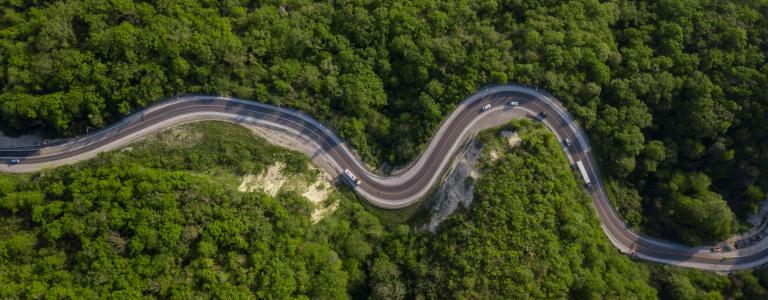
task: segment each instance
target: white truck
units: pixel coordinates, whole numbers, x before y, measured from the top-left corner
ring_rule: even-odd
[[[586,187],[590,187],[591,185],[591,181],[589,176],[582,162],[583,161],[577,161],[576,164],[583,178]]]
[[[342,172],[342,177],[347,184],[348,184],[353,188],[361,184],[361,180],[356,177],[349,169],[344,169],[343,174]]]

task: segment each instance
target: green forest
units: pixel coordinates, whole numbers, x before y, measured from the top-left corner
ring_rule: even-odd
[[[756,211],[768,188],[768,29],[768,3],[764,0],[736,1],[663,0],[659,1],[594,0],[562,1],[486,0],[468,1],[407,0],[403,1],[354,0],[326,1],[148,1],[114,0],[31,1],[9,0],[0,3],[0,130],[11,135],[35,130],[53,138],[79,135],[91,128],[102,128],[148,105],[181,94],[220,94],[288,106],[311,113],[337,130],[371,165],[385,168],[406,163],[420,152],[442,120],[464,98],[486,84],[517,82],[547,89],[557,96],[587,129],[615,203],[628,223],[645,232],[695,245],[720,240],[745,228],[744,217]]]
[[[285,172],[297,176],[314,176],[307,157],[266,143],[241,126],[219,122],[197,123],[162,132],[139,143],[79,164],[27,175],[0,174],[0,299],[91,299],[95,298],[246,299],[448,299],[531,299],[554,298],[595,299],[756,299],[768,297],[768,269],[735,273],[728,276],[633,261],[613,248],[601,230],[589,198],[578,182],[554,136],[540,124],[521,120],[503,128],[519,131],[523,143],[514,148],[501,148],[497,162],[483,164],[487,175],[478,179],[474,205],[443,222],[435,235],[419,229],[417,224],[381,222],[377,211],[365,208],[347,188],[341,188],[326,200],[342,203],[333,214],[312,225],[309,202],[298,193],[284,190],[274,196],[261,192],[239,192],[237,186],[240,175],[260,172],[278,160],[286,164]],[[490,144],[502,144],[498,129],[483,133],[478,140]]]

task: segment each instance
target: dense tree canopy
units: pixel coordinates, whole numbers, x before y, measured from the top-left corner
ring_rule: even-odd
[[[673,207],[693,202],[656,193],[674,176],[707,176],[713,184],[707,188],[729,203],[729,209],[701,210],[712,215],[732,209],[739,217],[754,211],[768,185],[768,144],[766,37],[768,4],[763,1],[612,1],[580,0],[553,2],[510,1],[335,1],[331,2],[289,1],[174,1],[146,2],[97,0],[57,2],[4,1],[0,21],[0,126],[6,133],[40,129],[53,137],[80,134],[90,127],[103,127],[147,105],[179,93],[210,93],[230,95],[291,106],[307,111],[332,124],[367,161],[375,165],[404,163],[418,154],[441,121],[459,101],[484,84],[513,81],[545,87],[558,96],[590,132],[606,175],[622,188],[612,198],[639,193],[640,197],[614,201],[630,204],[622,211],[628,221],[669,237],[693,234],[689,242],[721,238],[739,227],[721,223],[713,236],[697,236],[698,224],[671,223],[660,229],[655,221]]]
[[[240,126],[218,123],[193,124],[164,132],[122,150],[109,153],[87,162],[29,175],[0,175],[0,298],[222,298],[253,299],[275,298],[362,299],[448,298],[529,298],[758,299],[768,297],[768,270],[737,273],[727,277],[709,273],[635,262],[615,251],[604,236],[585,192],[579,186],[554,136],[538,124],[518,122],[505,129],[518,129],[523,141],[517,148],[502,148],[498,130],[483,134],[480,139],[486,146],[485,158],[492,149],[501,154],[494,163],[483,164],[485,176],[478,180],[474,205],[448,219],[435,234],[423,232],[416,225],[387,225],[344,192],[332,194],[329,200],[341,202],[339,209],[315,225],[310,222],[310,203],[299,194],[286,190],[273,196],[260,192],[240,192],[236,189],[239,175],[258,172],[277,161],[286,162],[285,172],[298,176],[314,176],[306,157],[252,139],[250,132]],[[677,191],[694,197],[698,191],[683,178]]]
[[[512,149],[484,149],[486,158],[490,150],[497,150],[497,160],[484,159],[486,175],[478,180],[475,192],[476,198],[466,213],[453,217],[440,227],[436,236],[424,236],[417,233],[410,233],[400,237],[386,246],[384,252],[391,256],[378,259],[397,261],[414,284],[410,288],[414,296],[426,298],[521,299],[565,298],[584,299],[626,298],[653,299],[657,293],[648,285],[649,273],[645,266],[634,263],[614,250],[604,235],[591,205],[591,200],[577,182],[574,171],[570,168],[557,140],[541,125],[522,122],[516,126],[525,126],[520,135],[523,140],[521,145]],[[499,129],[485,133],[481,140],[500,140]]]
[[[39,129],[54,137],[81,134],[89,127],[103,127],[138,109],[178,93],[224,94],[295,107],[309,112],[330,123],[372,165],[401,164],[416,156],[454,104],[485,84],[512,81],[544,87],[557,95],[589,131],[605,174],[623,189],[612,198],[638,193],[640,197],[614,201],[626,203],[624,217],[652,232],[673,237],[704,231],[695,224],[656,225],[663,212],[688,203],[659,193],[674,176],[705,176],[711,179],[710,191],[718,194],[739,217],[754,211],[768,185],[768,130],[766,42],[768,2],[762,1],[665,1],[587,0],[533,2],[508,0],[474,1],[280,1],[73,1],[62,2],[3,1],[0,25],[0,126],[5,133]],[[722,238],[739,227],[723,224],[716,235],[691,237],[691,242]],[[720,210],[684,209],[703,213],[702,220],[715,218]]]
[[[69,166],[30,176],[0,176],[0,298],[96,298],[100,297],[131,298],[150,296],[160,298],[289,298],[303,296],[326,299],[340,299],[365,286],[364,260],[372,251],[371,243],[384,233],[376,217],[365,211],[359,203],[344,200],[338,212],[314,227],[309,220],[310,202],[295,193],[285,192],[273,197],[260,192],[240,193],[234,171],[253,172],[276,160],[284,161],[295,166],[308,164],[305,157],[254,140],[246,130],[230,125],[190,126],[192,137],[201,129],[204,135],[191,147],[184,146],[184,140],[165,134],[131,150],[106,155],[75,167]],[[176,140],[176,145],[157,145],[162,140]],[[302,170],[287,167],[286,172],[308,172],[307,167]],[[345,199],[335,193],[329,201]],[[240,165],[241,160],[249,161],[248,165]],[[201,160],[201,152],[210,160]]]

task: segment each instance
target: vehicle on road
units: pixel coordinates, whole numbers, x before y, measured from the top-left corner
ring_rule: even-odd
[[[712,247],[711,249],[710,247],[710,252],[715,253],[719,253],[723,252],[723,248],[721,247]]]
[[[342,177],[347,184],[354,188],[362,183],[360,179],[359,179],[348,169],[344,169],[343,174],[342,172]]]
[[[14,165],[20,163],[20,160],[18,159],[10,159],[8,162],[8,164]]]
[[[631,249],[634,258],[666,264],[717,271],[731,271],[749,269],[767,264],[768,259],[768,249],[758,249],[744,253],[732,251],[753,245],[768,234],[765,228],[762,235],[745,237],[728,246],[723,246],[723,254],[708,254],[712,247],[692,248],[655,242],[641,233],[634,234],[631,228],[616,214],[608,196],[604,193],[597,166],[591,164],[595,159],[582,129],[554,104],[544,97],[527,92],[536,98],[530,100],[531,106],[543,105],[540,112],[529,110],[527,116],[542,122],[548,115],[543,110],[555,112],[551,120],[552,130],[561,137],[572,136],[579,139],[580,149],[569,150],[575,169],[578,168],[592,199],[592,203],[612,244],[619,249]],[[202,120],[212,116],[220,117],[240,123],[271,128],[269,124],[258,122],[254,116],[266,115],[275,125],[288,127],[313,142],[313,147],[327,155],[328,163],[334,162],[366,173],[365,165],[347,151],[327,151],[324,145],[337,146],[343,150],[332,130],[328,130],[308,115],[263,104],[216,96],[193,96],[169,105],[156,107],[157,118],[148,118],[147,128],[158,128],[171,125],[186,119],[176,117],[196,115]],[[343,167],[327,170],[338,174],[338,180],[350,185],[373,206],[388,209],[394,209],[406,207],[423,198],[441,179],[440,174],[445,171],[451,150],[472,132],[464,130],[446,130],[444,135],[435,136],[430,142],[435,151],[426,151],[414,163],[414,170],[396,178],[383,176],[375,180],[389,183],[385,189],[370,181],[362,185],[361,179]],[[128,126],[125,132],[123,127],[115,126],[104,130],[123,133],[116,136],[107,135],[70,141],[54,141],[50,143],[68,145],[40,151],[40,147],[27,147],[11,149],[0,148],[0,169],[9,172],[31,172],[44,167],[50,167],[84,159],[82,154],[91,149],[105,149],[109,144],[145,130],[143,126]],[[439,128],[465,128],[484,115],[477,110],[477,105],[491,107],[492,103],[474,102],[481,98],[477,94],[463,102],[460,113],[469,113],[473,118],[454,118],[455,123],[447,122]],[[505,92],[526,92],[527,88],[510,85],[491,92],[503,97]],[[14,163],[24,162],[23,168],[5,165],[18,158]],[[498,101],[498,106],[505,106],[512,98]],[[587,170],[583,161],[589,161],[593,169]],[[138,119],[130,118],[127,124],[137,124]],[[729,253],[728,263],[717,263],[726,259],[724,253]],[[217,101],[218,105],[210,105],[211,101]],[[699,255],[699,251],[710,255]],[[240,109],[233,110],[234,104]],[[142,115],[146,112],[136,112]]]
[[[571,147],[572,144],[570,139],[569,138],[565,138],[563,141],[564,145],[567,147]]]
[[[482,113],[483,112],[491,108],[491,104],[487,104],[481,108]]]
[[[585,183],[585,185],[587,188],[591,187],[591,181],[589,176],[582,162],[583,161],[577,161],[576,164],[582,176]]]
[[[508,101],[508,105],[512,106],[515,107],[513,106],[517,106],[519,105],[517,101],[510,101],[509,103]]]

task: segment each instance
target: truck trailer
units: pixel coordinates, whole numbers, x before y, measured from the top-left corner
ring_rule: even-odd
[[[588,187],[591,186],[591,181],[589,176],[582,162],[583,161],[577,161],[576,164],[578,169],[582,176],[586,186]]]
[[[342,172],[342,177],[347,184],[348,184],[353,188],[361,184],[361,180],[356,177],[349,169],[344,169],[343,174]]]

